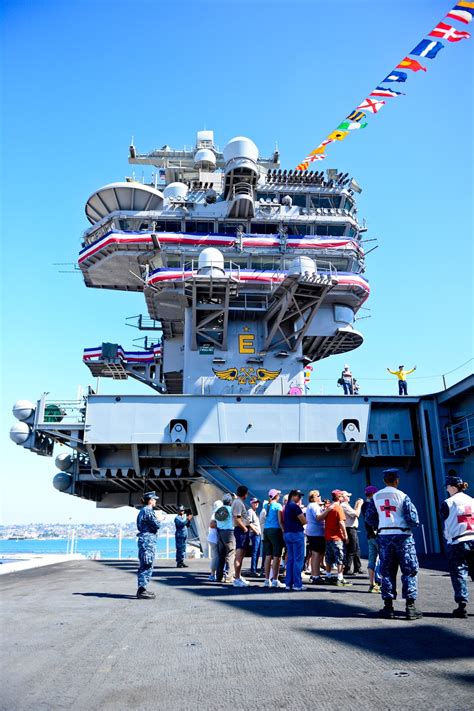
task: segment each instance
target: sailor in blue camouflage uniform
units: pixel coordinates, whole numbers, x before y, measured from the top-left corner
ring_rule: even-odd
[[[375,493],[365,512],[365,522],[377,531],[377,541],[380,560],[381,592],[385,607],[379,611],[379,616],[389,619],[394,619],[393,600],[397,598],[396,581],[398,567],[400,567],[402,584],[402,596],[406,601],[406,619],[413,620],[421,618],[423,614],[414,606],[417,595],[417,577],[419,566],[411,528],[419,526],[419,519],[417,510],[407,495],[398,489],[399,477],[397,469],[386,469],[383,473],[386,486]]]
[[[186,551],[186,544],[188,536],[188,529],[190,525],[192,517],[190,513],[186,514],[184,506],[181,504],[178,508],[178,515],[174,518],[175,530],[176,554],[176,559],[177,567],[180,568],[188,567],[184,562]]]
[[[144,504],[137,517],[137,527],[138,531],[137,535],[139,566],[137,575],[138,579],[137,599],[155,599],[155,594],[147,589],[148,584],[152,576],[156,544],[156,534],[160,527],[160,523],[157,518],[154,510],[158,497],[154,490],[144,494],[142,500]]]
[[[468,573],[474,581],[474,499],[465,493],[469,485],[456,475],[455,470],[448,473],[445,484],[449,497],[441,504],[440,515],[443,522],[444,534],[447,541],[447,553],[451,580],[453,588],[455,601],[459,606],[453,610],[453,617],[465,619],[469,616],[466,607],[469,600],[467,581]]]

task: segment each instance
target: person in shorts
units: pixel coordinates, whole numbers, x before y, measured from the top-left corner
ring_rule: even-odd
[[[234,578],[233,587],[246,587],[249,585],[248,581],[241,577],[241,569],[246,550],[249,545],[249,518],[245,501],[248,495],[248,488],[242,485],[237,488],[236,497],[232,504],[232,513],[234,528],[235,543],[236,549],[234,563]]]
[[[326,581],[320,576],[321,565],[324,555],[326,545],[324,531],[325,525],[323,520],[327,514],[323,507],[320,492],[317,490],[311,490],[308,495],[308,505],[306,509],[306,516],[307,522],[306,529],[306,533],[308,545],[311,555],[310,563],[311,569],[311,582],[314,584],[322,584]]]
[[[264,508],[266,513],[265,520],[263,545],[265,558],[265,576],[264,587],[285,588],[284,584],[278,580],[281,558],[284,544],[283,533],[283,521],[282,506],[279,502],[281,491],[274,489],[270,489],[268,493],[268,502]],[[272,570],[273,576],[270,582],[270,570]]]
[[[377,594],[381,592],[379,583],[376,580],[376,570],[378,554],[377,536],[377,532],[372,526],[365,522],[365,513],[370,501],[378,490],[375,486],[370,485],[365,488],[366,501],[362,504],[361,513],[363,519],[365,523],[365,527],[367,536],[368,550],[368,562],[367,566],[369,578],[369,588],[368,592]]]
[[[332,497],[333,503],[326,511],[325,523],[326,559],[327,583],[342,586],[351,585],[343,579],[344,556],[344,543],[347,543],[348,538],[345,526],[345,515],[340,503],[342,496],[342,492],[336,489],[332,491]],[[332,572],[334,567],[338,573],[334,576]]]

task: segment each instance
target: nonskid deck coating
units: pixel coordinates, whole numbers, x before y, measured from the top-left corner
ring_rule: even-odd
[[[136,601],[135,561],[76,561],[1,577],[0,585],[3,595],[1,631],[2,686],[0,707],[8,711],[42,709],[107,710],[164,708],[169,709],[298,709],[305,707],[342,710],[365,709],[389,710],[422,709],[464,710],[472,707],[474,604],[468,621],[452,619],[452,588],[441,559],[420,572],[420,606],[425,614],[423,620],[409,623],[402,617],[403,602],[396,603],[401,615],[394,621],[379,621],[375,616],[381,597],[367,593],[368,580],[358,577],[351,588],[313,587],[303,594],[264,589],[260,581],[245,590],[207,582],[207,561],[191,561],[187,570],[177,570],[171,561],[157,564],[151,586],[158,597],[153,601]]]

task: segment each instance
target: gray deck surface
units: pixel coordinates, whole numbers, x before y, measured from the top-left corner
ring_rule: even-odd
[[[351,588],[311,587],[307,592],[297,593],[264,589],[260,581],[246,590],[207,582],[207,561],[191,561],[188,570],[177,570],[169,560],[157,563],[151,588],[158,594],[156,600],[136,600],[136,561],[95,561],[83,560],[4,576],[1,580],[1,708],[6,710],[97,709],[237,709],[416,709],[466,710],[474,708],[473,620],[474,604],[468,620],[455,620],[450,615],[453,606],[452,589],[441,560],[422,570],[420,577],[420,604],[426,616],[421,620],[409,623],[401,616],[393,621],[379,621],[374,614],[380,606],[380,596],[367,593],[367,579],[358,577]],[[396,603],[402,613],[402,600]]]

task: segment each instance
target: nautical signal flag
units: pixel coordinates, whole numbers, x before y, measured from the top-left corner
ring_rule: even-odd
[[[375,114],[377,114],[385,103],[386,102],[373,99],[367,97],[356,109],[363,109]]]
[[[461,1],[448,13],[447,12],[447,17],[457,20],[466,24],[469,24],[472,20],[474,16],[474,2],[470,1]]]
[[[337,128],[344,131],[348,131],[360,129],[364,128],[368,125],[367,122],[361,123],[353,121],[346,120],[341,123]]]
[[[389,88],[379,86],[371,92],[370,96],[376,96],[390,98],[396,97],[402,95],[404,95],[403,92],[396,91]]]
[[[366,114],[377,114],[386,102],[381,99],[393,98],[404,94],[398,91],[379,85],[353,110],[346,117],[328,137],[321,143],[297,166],[296,170],[305,171],[312,162],[325,159],[325,147],[330,143],[344,140],[350,132],[367,126],[366,122],[361,121],[366,118]],[[424,39],[408,54],[426,58],[433,59],[445,45],[437,39],[447,40],[449,42],[458,42],[471,36],[469,32],[463,31],[443,22],[439,22],[433,30],[429,33],[428,37],[436,39]],[[426,72],[427,68],[416,59],[406,55],[387,76],[382,80],[381,84],[392,82],[405,83],[408,77],[407,71],[417,72],[421,71]],[[451,18],[467,25],[474,19],[474,0],[457,0],[457,4],[446,14],[446,18]]]
[[[424,39],[409,53],[416,55],[432,59],[436,57],[437,53],[445,46],[440,42],[432,41]]]
[[[346,118],[352,121],[356,121],[360,122],[362,119],[366,117],[366,114],[361,111],[353,110]]]
[[[405,72],[401,72],[397,71],[394,70],[384,79],[382,83],[387,82],[405,82],[407,78],[407,74]]]
[[[349,133],[348,131],[347,131],[336,129],[328,136],[328,140],[333,141],[341,141],[345,139]]]
[[[463,39],[467,39],[471,36],[469,32],[456,30],[453,26],[447,24],[440,21],[437,26],[429,33],[429,36],[438,37],[447,40],[451,42],[457,42]]]
[[[416,60],[412,59],[406,56],[396,67],[399,68],[409,69],[415,72],[421,70],[426,72],[428,70],[423,66]]]

